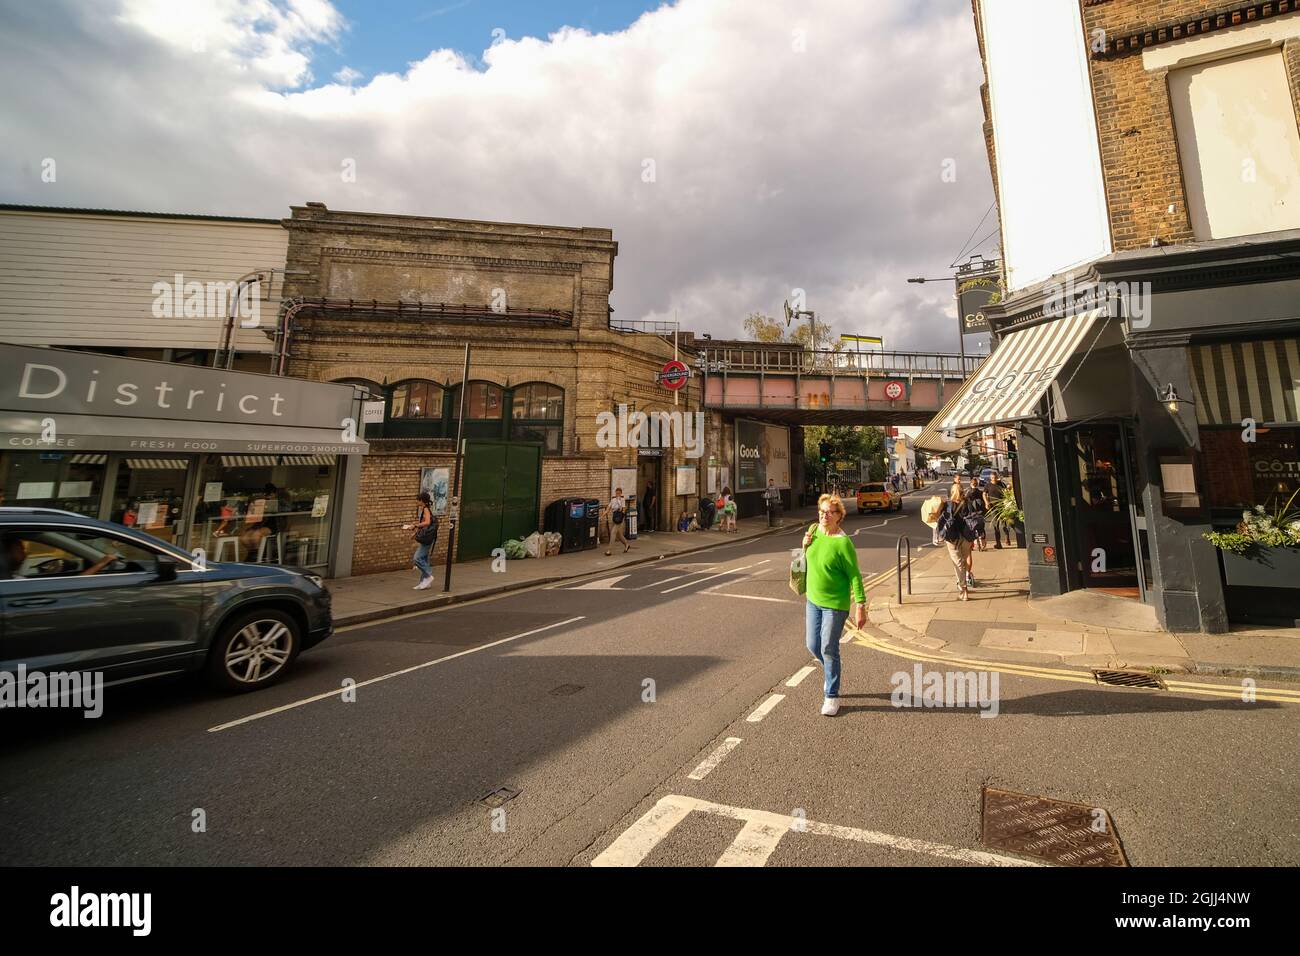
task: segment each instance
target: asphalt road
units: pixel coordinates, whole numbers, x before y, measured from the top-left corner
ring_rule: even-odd
[[[60,712],[17,712],[0,741],[0,862],[7,864],[363,864],[475,865],[616,862],[705,866],[738,855],[780,864],[957,865],[978,864],[980,788],[985,784],[1102,807],[1110,812],[1131,864],[1295,864],[1300,858],[1296,754],[1297,708],[1088,686],[1029,676],[1003,675],[999,717],[985,720],[973,709],[901,709],[890,706],[890,675],[914,663],[854,644],[844,646],[846,704],[837,718],[820,717],[820,672],[786,686],[810,662],[802,638],[803,603],[786,588],[788,556],[803,526],[661,562],[346,630],[304,655],[285,683],[257,694],[221,698],[187,682],[118,690],[98,721]],[[865,576],[893,567],[897,534],[928,544],[913,497],[904,515],[849,516]],[[771,828],[787,817],[811,822],[773,836]],[[658,806],[665,811],[653,826],[637,823]],[[714,765],[701,777],[696,768],[716,753]]]

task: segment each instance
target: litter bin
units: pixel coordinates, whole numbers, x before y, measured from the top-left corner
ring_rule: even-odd
[[[552,502],[544,511],[544,530],[548,532],[557,532],[561,534],[561,553],[567,553],[586,549],[587,523],[586,513],[588,501],[580,498],[567,498]]]

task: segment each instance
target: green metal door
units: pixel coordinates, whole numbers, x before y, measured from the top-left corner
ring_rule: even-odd
[[[461,488],[461,523],[458,529],[458,560],[487,557],[507,539],[524,537],[538,529],[538,499],[540,488],[541,444],[511,443],[487,440],[467,440]]]

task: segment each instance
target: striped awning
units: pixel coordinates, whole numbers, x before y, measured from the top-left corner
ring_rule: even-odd
[[[963,384],[956,395],[928,426],[940,434],[958,437],[975,428],[1036,417],[1040,400],[1099,319],[1104,323],[1107,310],[1103,307],[1012,332],[998,342],[997,348]]]
[[[106,463],[108,458],[108,454],[78,454],[71,456],[70,460],[70,464],[81,465],[101,465]]]
[[[947,419],[963,394],[964,384],[958,388],[934,417],[925,427],[913,442],[915,448],[942,453],[957,451],[963,447],[966,438],[977,429],[944,430],[940,424]],[[985,357],[971,375],[972,380],[981,375],[993,355]]]
[[[1188,352],[1198,423],[1204,425],[1240,425],[1244,419],[1252,419],[1258,424],[1300,424],[1300,338],[1188,346]]]
[[[221,464],[225,467],[271,467],[283,465],[288,466],[298,466],[302,465],[321,466],[331,465],[335,463],[335,455],[312,455],[308,456],[278,455],[222,455]]]
[[[130,458],[125,461],[131,470],[187,470],[189,464],[188,459],[163,459],[141,458]]]

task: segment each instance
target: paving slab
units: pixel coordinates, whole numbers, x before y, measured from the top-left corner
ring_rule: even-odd
[[[1080,631],[1027,631],[998,628],[989,628],[979,643],[983,648],[1001,648],[1057,654],[1078,654],[1084,652],[1084,634]]]

